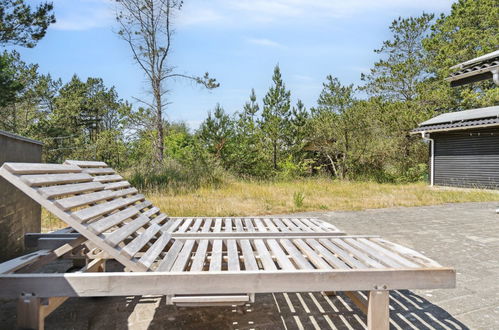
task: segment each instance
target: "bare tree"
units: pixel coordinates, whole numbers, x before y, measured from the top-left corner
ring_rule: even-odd
[[[214,78],[210,78],[208,73],[201,77],[176,72],[175,67],[168,63],[168,58],[171,48],[174,31],[172,27],[173,18],[182,8],[183,1],[175,0],[116,0],[118,4],[116,12],[116,18],[120,26],[118,34],[130,47],[134,59],[145,73],[153,98],[153,103],[139,100],[154,110],[155,127],[157,131],[156,148],[157,160],[162,161],[164,153],[163,128],[163,114],[166,104],[164,97],[168,90],[166,86],[167,80],[174,78],[183,78],[191,80],[209,89],[217,88],[219,85]]]

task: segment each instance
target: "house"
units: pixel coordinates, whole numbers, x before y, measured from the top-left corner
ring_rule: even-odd
[[[414,129],[411,133],[420,133],[425,140],[430,141],[430,185],[485,188],[499,188],[499,106],[488,107],[442,114],[420,124],[418,128]]]
[[[411,131],[411,134],[420,134],[425,140],[430,142],[430,185],[499,189],[499,106],[488,107],[442,114],[419,124],[419,127]],[[454,87],[489,79],[499,86],[499,50],[457,65],[450,69],[454,70],[446,80]]]

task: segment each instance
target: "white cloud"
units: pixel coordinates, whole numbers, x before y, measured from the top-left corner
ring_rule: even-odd
[[[309,82],[314,80],[314,78],[310,76],[306,75],[296,74],[292,76],[294,77],[293,78],[298,81]]]
[[[66,0],[54,0],[54,6],[56,18],[56,22],[52,27],[59,30],[69,30],[73,31],[78,30],[87,30],[95,28],[110,27],[114,21],[114,9],[112,1],[108,0],[71,0],[70,3]]]
[[[248,39],[248,42],[253,44],[262,46],[271,47],[283,47],[283,45],[279,43],[269,39],[263,38],[250,38],[252,39]]]
[[[214,10],[210,8],[204,8],[195,7],[191,8],[186,8],[179,14],[178,19],[178,23],[180,26],[184,26],[204,24],[218,22],[223,19],[223,16]]]
[[[288,23],[296,24],[298,19],[303,23],[308,24],[325,20],[359,17],[374,11],[387,11],[394,17],[399,15],[404,16],[409,12],[416,10],[431,12],[441,12],[450,8],[452,0],[320,0],[213,0],[209,1],[201,0],[190,0],[185,2],[178,18],[179,27],[199,25],[203,26],[216,25],[226,27],[254,27],[260,24],[269,24]]]
[[[449,8],[452,1],[448,0],[421,0],[417,1],[411,0],[308,0],[242,0],[236,1],[224,0],[226,6],[242,13],[256,20],[263,21],[274,21],[283,18],[303,18],[307,17],[324,18],[335,18],[346,17],[375,9],[396,10],[419,8],[429,11],[441,11]]]

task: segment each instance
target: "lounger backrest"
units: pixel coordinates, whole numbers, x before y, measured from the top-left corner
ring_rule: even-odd
[[[209,227],[209,231],[232,232],[232,231],[263,232],[269,231],[290,232],[299,232],[332,233],[340,235],[345,234],[332,224],[313,218],[304,217],[300,218],[267,218],[263,217],[255,218],[216,218],[212,219],[204,217],[202,218],[171,218],[173,222],[172,229],[175,232],[202,232],[211,223],[213,224]],[[66,160],[64,164],[80,167],[84,173],[87,173],[93,176],[95,181],[104,182],[106,189],[128,188],[131,187],[130,183],[117,174],[115,170],[109,167],[105,162],[95,161]]]
[[[126,185],[120,176],[113,173],[112,169],[95,167],[86,169],[86,174],[80,167],[72,165],[21,163],[5,163],[0,169],[0,175],[4,178],[85,237],[103,251],[132,271],[144,271],[149,270],[157,256],[161,253],[170,240],[169,229],[172,223],[167,216],[163,214],[132,187]],[[98,176],[93,177],[90,173]]]

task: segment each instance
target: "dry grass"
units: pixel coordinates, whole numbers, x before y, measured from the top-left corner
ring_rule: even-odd
[[[369,182],[350,182],[332,181],[324,179],[308,179],[289,182],[249,182],[237,181],[231,182],[218,189],[210,188],[201,188],[189,193],[176,194],[168,193],[149,193],[146,197],[164,212],[172,216],[240,216],[276,214],[309,211],[342,210],[356,210],[402,206],[418,206],[448,203],[494,201],[499,200],[498,192],[483,190],[437,189],[428,187],[425,183],[405,184],[380,184]],[[46,231],[55,229],[63,226],[58,220],[44,212],[42,223],[42,229]],[[302,203],[297,203],[296,194],[303,196]]]

